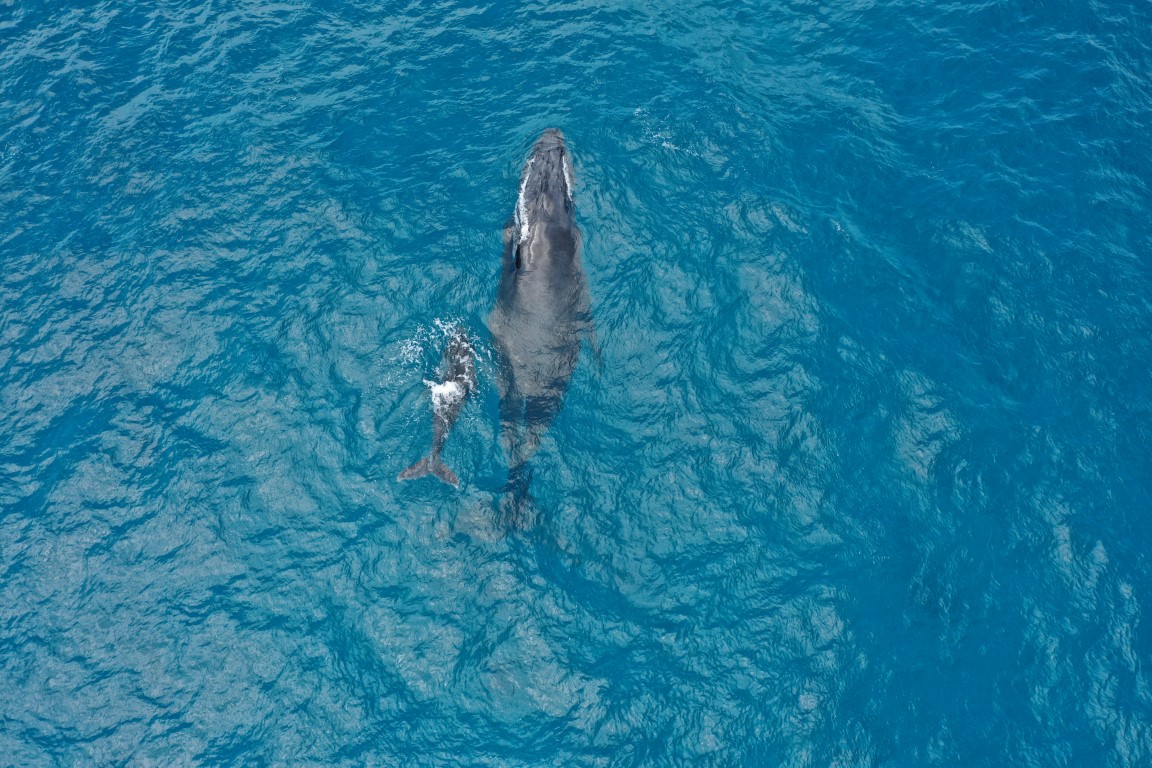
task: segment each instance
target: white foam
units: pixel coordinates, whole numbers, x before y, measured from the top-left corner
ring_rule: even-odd
[[[531,168],[536,157],[532,156],[528,161],[525,167],[520,187],[519,192],[516,210],[516,216],[520,229],[520,238],[519,242],[523,242],[527,240],[529,227],[525,203],[525,193],[526,185],[531,173]]]
[[[436,318],[433,322],[437,328],[445,338],[449,337],[455,333],[460,324],[458,320],[454,319],[444,320],[440,318]]]
[[[426,380],[425,384],[429,387],[432,399],[433,410],[438,411],[453,404],[461,399],[464,394],[464,388],[458,383],[454,381],[448,381],[441,383]]]
[[[398,354],[393,360],[406,364],[410,364],[415,362],[419,358],[423,351],[423,346],[419,338],[413,338],[402,341]]]
[[[417,326],[412,336],[400,342],[396,354],[391,358],[390,362],[412,365],[418,363],[428,348],[442,348],[443,340],[450,338],[463,323],[459,318],[435,318],[432,322],[432,327],[421,325]]]
[[[566,193],[569,201],[573,202],[573,192],[572,194],[573,184],[571,168],[566,151],[565,151],[562,155],[562,167],[565,179],[566,189]]]

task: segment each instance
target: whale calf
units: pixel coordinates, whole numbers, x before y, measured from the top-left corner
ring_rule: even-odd
[[[458,486],[458,478],[443,462],[440,457],[445,442],[467,399],[476,388],[475,351],[466,332],[458,325],[451,332],[442,354],[439,382],[427,382],[430,388],[433,412],[433,440],[430,454],[400,473],[397,478],[401,481],[419,478],[430,474],[451,485]]]
[[[549,129],[537,140],[523,170],[515,209],[505,228],[503,263],[495,306],[487,319],[499,365],[501,432],[509,463],[509,482],[506,490],[514,491],[510,524],[519,527],[526,525],[521,502],[527,498],[528,462],[561,407],[584,339],[591,334],[590,298],[581,262],[581,234],[575,222],[571,159],[563,136],[558,130]]]

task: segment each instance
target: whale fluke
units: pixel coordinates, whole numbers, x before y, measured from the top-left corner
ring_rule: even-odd
[[[420,478],[431,474],[448,484],[458,488],[459,484],[457,477],[447,465],[436,455],[430,455],[417,462],[400,473],[397,478],[398,481],[403,481]]]
[[[510,469],[508,480],[502,490],[502,495],[499,507],[499,516],[502,526],[507,530],[530,530],[536,523],[538,517],[536,503],[529,491],[532,471],[525,463]]]

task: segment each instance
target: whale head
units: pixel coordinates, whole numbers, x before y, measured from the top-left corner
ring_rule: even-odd
[[[556,129],[547,129],[536,142],[523,170],[515,214],[519,242],[528,241],[533,228],[542,223],[571,229],[574,225],[572,187],[572,170],[570,156],[562,133]]]

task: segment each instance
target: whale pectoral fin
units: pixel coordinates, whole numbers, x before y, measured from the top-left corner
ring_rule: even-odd
[[[515,232],[516,230],[514,217],[510,217],[506,223],[503,230],[503,266],[505,271],[511,271],[511,265],[515,252]]]

